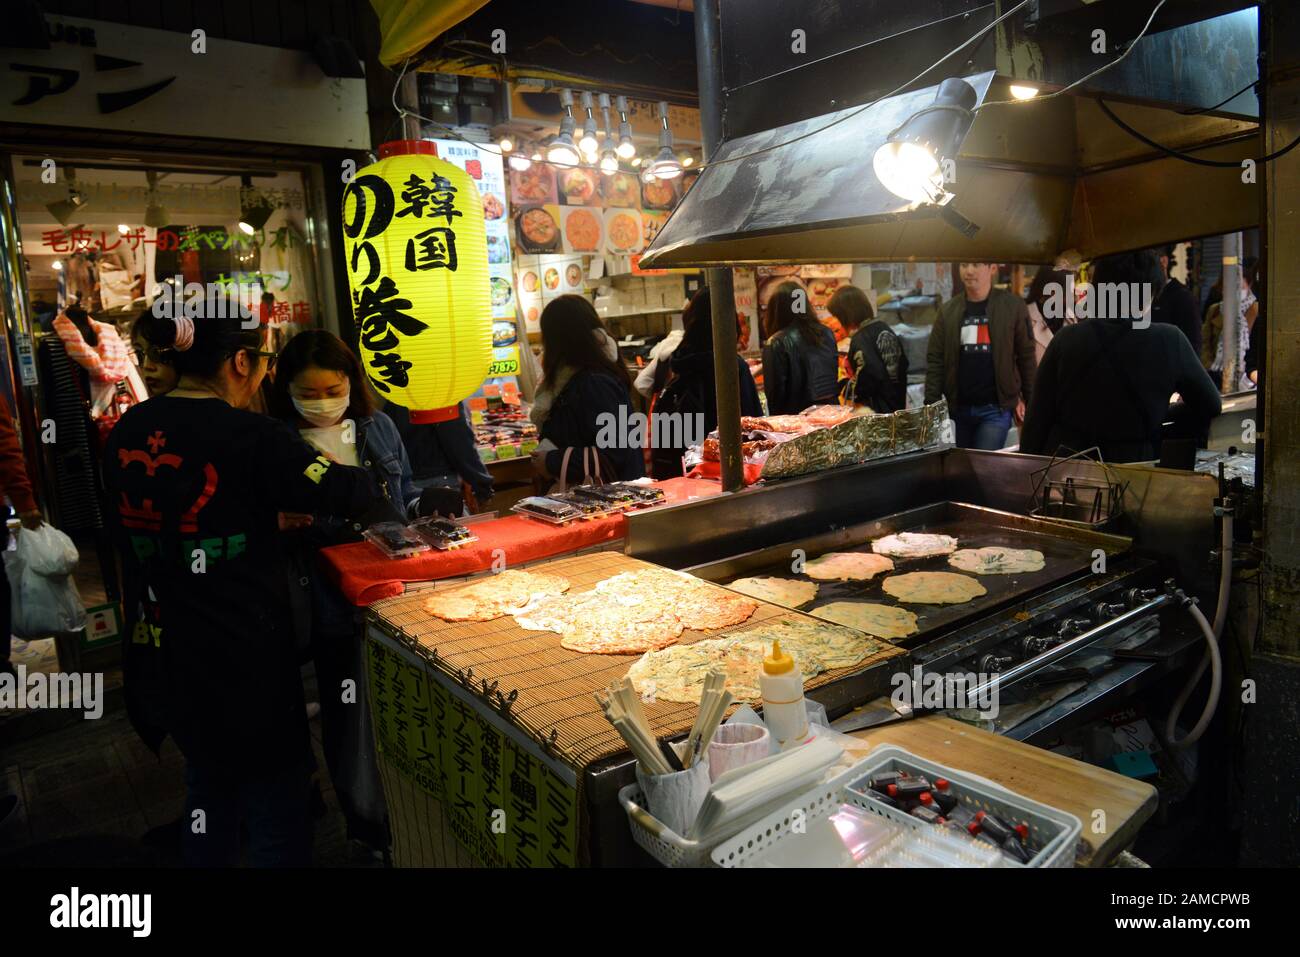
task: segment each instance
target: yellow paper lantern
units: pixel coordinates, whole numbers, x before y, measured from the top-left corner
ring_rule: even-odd
[[[359,169],[343,193],[343,231],[355,321],[359,327],[361,359],[370,382],[384,398],[411,410],[412,422],[443,420],[455,416],[457,404],[480,387],[493,361],[491,305],[484,220],[479,191],[466,171],[437,157],[435,144],[427,141],[411,140],[382,144],[378,163]]]

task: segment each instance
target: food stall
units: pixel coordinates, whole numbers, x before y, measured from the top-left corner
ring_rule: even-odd
[[[636,766],[656,763],[609,714],[619,690],[642,701],[636,721],[659,746],[694,738],[713,666],[723,665],[732,717],[760,701],[753,676],[768,673],[767,649],[744,651],[745,636],[794,635],[806,699],[821,709],[828,729],[814,733],[854,758],[881,744],[902,745],[913,762],[936,782],[969,771],[1087,823],[1078,848],[1056,846],[1052,862],[1105,865],[1123,850],[1157,803],[1150,783],[1041,750],[1084,722],[1109,713],[1199,656],[1210,625],[1227,614],[1237,501],[1223,475],[954,449],[936,422],[947,413],[929,408],[814,425],[765,455],[752,486],[630,513],[621,518],[621,548],[530,563],[506,557],[496,573],[525,572],[550,583],[545,594],[484,575],[469,583],[428,582],[372,604],[365,620],[370,706],[398,864],[624,865],[647,862],[674,834],[654,815]],[[1090,255],[1171,238],[1241,228],[1251,217],[1249,200],[1229,186],[1193,211],[1174,202],[1174,181],[1103,123],[1097,101],[1084,95],[1046,98],[1031,107],[982,112],[1019,76],[990,51],[966,66],[976,120],[952,145],[960,188],[941,203],[910,203],[885,189],[864,163],[911,118],[933,110],[938,83],[819,116],[809,84],[822,64],[782,71],[790,85],[782,95],[761,75],[728,86],[728,137],[643,254],[642,266],[680,268],[909,260],[1043,262],[1069,247]],[[1259,151],[1252,120],[1204,111],[1178,127],[1187,140],[1224,162]],[[995,715],[970,714],[971,708],[901,706],[891,689],[965,674],[1000,700]],[[1163,103],[1124,106],[1125,116],[1150,123],[1177,109],[1209,105],[1235,85],[1223,77],[1222,89],[1174,90]],[[646,636],[647,620],[611,610],[609,595],[675,624],[662,644]],[[1202,25],[1227,45],[1251,44],[1238,17],[1227,15]],[[1151,58],[1172,59],[1189,39],[1178,24],[1151,39]],[[1147,212],[1180,208],[1187,222],[1169,214],[1142,216],[1105,197],[1145,195]],[[1065,51],[1053,48],[1049,76],[1081,74]],[[534,235],[556,241],[567,217],[550,212]],[[872,780],[864,777],[830,793],[832,803]],[[1147,102],[1129,73],[1118,85]],[[693,767],[676,747],[669,766]],[[807,143],[799,151],[772,148],[785,140]],[[700,605],[735,612],[696,617]],[[1075,131],[1106,131],[1079,141]]]

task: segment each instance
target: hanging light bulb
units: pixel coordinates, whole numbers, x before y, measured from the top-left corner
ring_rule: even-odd
[[[513,151],[514,147],[514,142],[507,134],[498,141],[498,146],[503,153],[509,153]]]
[[[130,231],[130,227],[125,224],[118,224],[118,231],[120,235],[127,235]]]
[[[646,166],[641,172],[640,177],[641,181],[648,184],[657,181],[659,177],[654,172],[650,166]]]
[[[635,156],[636,148],[632,140],[630,123],[627,116],[628,104],[626,97],[619,95],[616,101],[616,107],[620,116],[618,144],[616,150],[618,157],[624,160],[630,160]]]
[[[549,142],[546,157],[547,161],[558,165],[577,166],[580,160],[573,138],[575,123],[573,112],[573,99],[571,90],[560,90],[560,99],[565,112],[558,133]]]
[[[521,154],[512,153],[508,159],[508,163],[511,169],[522,172],[530,168],[532,164],[532,160],[528,157]]]
[[[56,271],[62,271],[64,267],[63,266],[63,261],[56,259],[51,264],[52,269]]]
[[[581,93],[581,102],[585,113],[585,117],[582,135],[577,144],[580,151],[589,161],[595,158],[598,149],[597,128],[596,121],[593,114],[593,99],[589,90]]]
[[[600,93],[599,101],[603,119],[603,131],[604,137],[601,145],[599,167],[603,174],[610,175],[617,172],[619,164],[617,153],[610,132],[610,99],[608,94]]]
[[[634,156],[631,160],[631,164],[634,168],[641,166],[642,162],[642,158],[639,156]]]
[[[681,163],[684,168],[688,168],[692,166],[694,162],[694,158],[692,154],[687,154],[682,158]]]
[[[544,157],[540,151],[534,151],[530,157],[531,162],[541,162]]]
[[[660,100],[659,107],[659,112],[661,123],[661,128],[659,140],[660,144],[659,152],[651,163],[649,168],[656,178],[667,180],[681,175],[683,167],[680,161],[673,151],[673,139],[668,120],[668,103]]]

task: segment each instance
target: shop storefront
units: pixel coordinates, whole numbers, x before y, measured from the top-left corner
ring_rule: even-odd
[[[348,329],[351,318],[341,313],[330,233],[336,226],[341,160],[369,147],[363,80],[327,77],[305,52],[49,14],[48,49],[0,48],[7,67],[0,79],[0,295],[5,344],[0,385],[19,425],[28,466],[46,516],[76,539],[83,559],[76,575],[89,616],[82,648],[111,647],[120,627],[119,587],[104,533],[104,502],[98,462],[101,441],[123,410],[148,396],[134,324],[162,294],[200,295],[265,327],[272,351],[304,328]]]

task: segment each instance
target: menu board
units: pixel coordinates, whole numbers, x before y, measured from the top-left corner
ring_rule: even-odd
[[[371,711],[378,752],[398,773],[444,806],[456,838],[480,864],[491,866],[573,867],[577,859],[578,795],[535,750],[526,744],[520,731],[509,733],[471,702],[469,695],[372,638],[366,643]]]
[[[524,319],[526,333],[540,333],[540,315],[546,303],[564,294],[582,294],[585,290],[585,273],[583,255],[546,254],[538,256],[520,255],[516,263],[516,287],[519,291],[520,308]]]
[[[513,319],[515,315],[515,297],[511,264],[509,219],[506,198],[506,183],[503,163],[500,155],[459,140],[436,139],[439,157],[465,170],[477,185],[483,207],[487,242],[493,319]]]
[[[642,251],[656,236],[680,198],[683,180],[662,180],[644,184],[635,173],[622,170],[609,175],[588,167],[562,168],[536,162],[525,171],[509,170],[509,193],[512,203],[516,249],[521,256],[554,254],[630,256]],[[526,320],[530,308],[516,285]]]

